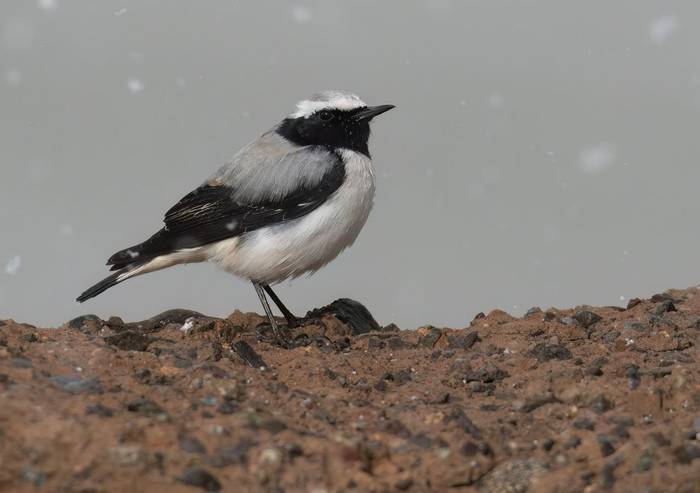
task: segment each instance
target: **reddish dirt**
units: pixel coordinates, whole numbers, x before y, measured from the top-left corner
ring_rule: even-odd
[[[178,310],[138,324],[86,317],[52,330],[9,321],[0,322],[0,491],[102,492],[125,491],[171,492],[221,491],[308,492],[424,491],[539,492],[700,492],[700,289],[669,291],[625,309],[615,307],[535,310],[519,320],[497,309],[460,330],[425,327],[403,332],[392,326],[359,335],[330,314],[293,332],[306,345],[284,350],[268,342],[262,316],[237,312],[224,321]]]

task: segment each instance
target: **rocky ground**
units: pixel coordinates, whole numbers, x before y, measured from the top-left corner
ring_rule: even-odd
[[[176,309],[143,322],[127,324],[115,317],[105,321],[93,316],[80,317],[57,329],[44,329],[8,320],[0,322],[0,491],[96,492],[133,491],[161,492],[232,491],[294,492],[443,491],[516,492],[700,492],[700,289],[662,293],[646,300],[632,300],[627,308],[531,309],[523,319],[498,310],[478,315],[468,326],[454,330],[427,326],[404,332],[393,326],[379,327],[361,307],[345,300],[311,314],[302,328],[292,330],[296,348],[285,350],[271,343],[268,328],[260,315],[236,312],[224,320]]]

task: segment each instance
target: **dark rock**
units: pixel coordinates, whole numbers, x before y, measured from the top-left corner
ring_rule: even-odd
[[[230,400],[223,400],[216,410],[220,413],[225,415],[229,415],[235,413],[237,410],[237,406],[233,404]]]
[[[97,378],[93,378],[83,379],[79,377],[58,376],[49,377],[49,381],[57,388],[73,394],[101,394],[103,390],[101,383]]]
[[[409,478],[408,478],[397,481],[394,486],[397,490],[402,491],[406,491],[410,489],[412,487],[413,483],[413,479]]]
[[[252,442],[245,440],[238,443],[217,449],[213,455],[208,461],[209,464],[215,467],[220,468],[235,464],[246,464],[248,460],[248,452],[254,445]]]
[[[34,343],[38,341],[36,334],[32,333],[28,333],[30,334],[25,334],[21,335],[19,339],[23,342],[30,343]]]
[[[681,299],[675,298],[669,294],[667,293],[657,293],[652,296],[650,300],[651,302],[656,303],[667,301],[678,302],[682,301]]]
[[[413,444],[421,448],[427,449],[433,446],[436,440],[423,433],[412,436],[409,441]]]
[[[629,300],[626,309],[628,310],[633,308],[642,302],[642,300],[638,298],[633,298]]]
[[[614,403],[612,402],[603,395],[599,394],[590,402],[589,407],[597,414],[602,414],[614,408]]]
[[[666,447],[671,445],[671,443],[670,439],[666,437],[666,436],[659,432],[653,432],[649,434],[649,436],[654,442],[657,446],[662,447]]]
[[[368,349],[382,349],[387,346],[386,345],[385,341],[376,337],[370,337],[368,340]]]
[[[592,420],[591,420],[587,418],[579,418],[573,422],[573,427],[577,429],[586,430],[594,430],[595,426]]]
[[[124,324],[127,328],[143,333],[149,333],[156,332],[171,324],[183,325],[190,317],[191,319],[208,318],[198,312],[182,309],[171,309],[173,310],[168,310],[148,319],[143,321]]]
[[[608,437],[601,435],[597,437],[598,444],[599,443],[602,456],[605,457],[612,455],[616,451],[612,443]]]
[[[257,352],[244,340],[238,340],[231,346],[233,351],[248,365],[254,368],[267,368],[268,366]]]
[[[86,324],[86,322],[93,322],[97,324],[102,324],[102,320],[97,316],[93,314],[86,314],[88,315],[83,315],[75,318],[66,323],[67,326],[73,329],[79,330],[83,328]]]
[[[638,473],[646,472],[652,469],[654,457],[654,453],[652,449],[644,449],[635,462],[634,467],[634,471]]]
[[[127,403],[127,410],[147,417],[155,417],[161,419],[167,419],[168,415],[166,411],[161,408],[156,402],[148,399],[138,399]]]
[[[410,348],[412,346],[409,344],[400,337],[392,337],[387,340],[388,347],[393,350],[397,350]]]
[[[112,417],[114,414],[113,410],[101,404],[97,403],[98,404],[91,404],[86,407],[86,415],[95,415],[103,417]]]
[[[178,481],[191,486],[197,487],[209,492],[221,491],[221,484],[217,478],[207,471],[198,467],[192,467],[186,469],[181,476],[177,478]]]
[[[379,331],[381,328],[367,308],[359,302],[346,298],[341,298],[322,308],[313,310],[307,313],[306,319],[319,319],[323,316],[329,314],[334,316],[350,328],[353,335],[357,335],[374,331]]]
[[[468,382],[477,381],[475,382],[489,383],[502,380],[510,376],[508,373],[498,367],[490,361],[487,361],[484,365],[475,369],[470,369],[463,378]]]
[[[27,467],[23,467],[21,471],[21,475],[22,479],[38,487],[42,486],[46,480],[46,474],[42,471],[33,468]]]
[[[555,443],[551,438],[546,438],[542,443],[542,448],[546,451],[551,451]]]
[[[295,458],[303,456],[304,452],[302,447],[298,444],[294,443],[290,443],[283,446],[284,449],[287,453],[290,459],[295,459]]]
[[[485,318],[486,316],[483,312],[479,312],[474,316],[473,321],[479,320]]]
[[[396,324],[392,323],[389,324],[381,328],[381,332],[387,333],[388,332],[398,332],[401,330]]]
[[[603,336],[603,341],[607,344],[611,344],[615,342],[615,340],[619,337],[621,333],[620,332],[615,330],[612,330],[608,332]]]
[[[678,311],[677,310],[674,304],[671,300],[665,300],[655,306],[652,312],[655,315],[660,316],[668,312]]]
[[[22,368],[26,369],[28,368],[32,368],[33,364],[32,364],[31,360],[25,357],[14,357],[10,360],[12,367],[18,368]]]
[[[410,431],[400,420],[396,419],[390,419],[383,422],[382,427],[383,431],[402,438],[407,439],[412,435]]]
[[[131,330],[127,330],[114,335],[105,337],[104,340],[106,343],[125,351],[146,351],[148,347],[154,340],[153,338]]]
[[[408,382],[412,380],[411,374],[411,370],[406,368],[398,371],[394,375],[393,382],[398,386],[403,385]]]
[[[644,324],[639,322],[633,321],[628,321],[624,323],[623,328],[627,330],[634,330],[639,332],[643,332],[646,328]]]
[[[265,430],[274,435],[278,433],[287,429],[287,425],[283,422],[277,419],[272,418],[265,421],[261,424],[260,428]]]
[[[542,312],[541,308],[537,307],[533,307],[529,309],[528,309],[524,316],[524,318],[528,318],[537,315],[541,314]]]
[[[470,348],[477,342],[478,338],[478,334],[475,330],[466,335],[449,335],[447,339],[449,348],[457,349],[461,349],[465,350]]]
[[[559,345],[549,345],[545,343],[539,343],[527,353],[527,355],[536,358],[540,363],[555,359],[560,360],[567,360],[572,358],[571,352],[563,346]]]
[[[543,316],[543,321],[547,322],[551,322],[556,320],[557,318],[557,313],[553,311],[546,311]]]
[[[631,437],[628,431],[628,427],[618,424],[613,428],[612,433],[616,436],[623,439],[627,439]]]
[[[661,368],[656,368],[649,371],[649,375],[650,374],[656,379],[662,378],[671,374],[672,374],[672,368],[668,367],[663,367]]]
[[[186,452],[190,453],[201,454],[206,454],[206,449],[202,443],[196,438],[183,433],[178,436],[178,441],[180,448]]]
[[[581,439],[577,436],[573,436],[563,444],[565,450],[566,449],[573,449],[577,447],[581,444]]]
[[[635,390],[641,383],[641,379],[639,373],[639,366],[633,364],[628,367],[626,371],[626,375],[628,379],[628,388],[631,390]]]
[[[585,328],[588,328],[593,325],[602,320],[602,317],[590,311],[583,310],[575,313],[572,317],[578,324]]]
[[[461,454],[467,457],[471,457],[475,455],[479,452],[479,448],[477,444],[471,441],[467,441],[461,446],[460,450]]]
[[[529,413],[542,406],[548,404],[558,402],[558,399],[550,392],[545,392],[547,393],[528,396],[524,401],[515,401],[513,405],[515,410],[525,413]]]
[[[464,412],[461,408],[454,408],[450,413],[443,418],[443,423],[447,424],[454,421],[458,426],[464,430],[464,432],[469,434],[476,439],[481,439],[481,433],[477,426],[473,422]]]
[[[418,343],[421,346],[429,348],[433,348],[434,346],[442,335],[442,330],[432,326],[428,328],[427,333],[423,335],[419,338]]]
[[[682,464],[688,464],[696,459],[700,458],[700,447],[694,444],[686,443],[675,448],[672,453],[675,460]]]
[[[602,366],[606,364],[609,360],[605,357],[599,357],[594,360],[591,363],[587,368],[586,371],[587,374],[593,376],[603,376]]]
[[[611,489],[614,485],[616,479],[614,475],[615,469],[620,465],[621,461],[621,457],[619,457],[604,465],[601,473],[602,479],[602,484],[603,488],[607,489]]]

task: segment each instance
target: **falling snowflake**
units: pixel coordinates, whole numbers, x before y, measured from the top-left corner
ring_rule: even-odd
[[[129,78],[127,81],[127,87],[130,93],[133,94],[137,94],[143,91],[144,90],[144,86],[141,80],[137,78]]]
[[[122,9],[115,11],[114,14],[116,16],[121,16],[126,13],[127,13],[128,9],[126,8],[122,8]]]
[[[55,0],[38,0],[38,4],[41,9],[47,11],[52,11],[56,9],[58,5],[57,1]]]
[[[22,81],[22,76],[21,72],[17,69],[10,69],[6,74],[6,82],[8,86],[15,87],[20,85]]]
[[[673,34],[678,30],[678,21],[675,15],[665,15],[657,18],[652,21],[649,27],[649,34],[653,43],[660,45],[668,41]]]
[[[504,98],[503,97],[500,93],[496,92],[493,92],[488,98],[488,103],[491,108],[495,109],[499,109],[503,106],[504,102]]]
[[[21,266],[21,261],[22,263],[21,257],[18,255],[13,257],[9,260],[5,266],[5,273],[9,275],[16,275],[19,270]]]
[[[302,24],[307,23],[312,19],[312,12],[308,7],[300,5],[294,5],[291,12],[293,20],[298,23]]]
[[[615,147],[607,143],[602,143],[595,146],[582,150],[579,156],[579,164],[582,171],[586,173],[593,174],[600,172],[607,168],[615,162]]]

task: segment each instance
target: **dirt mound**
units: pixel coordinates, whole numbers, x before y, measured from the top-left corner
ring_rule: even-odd
[[[261,316],[236,312],[227,319],[216,319],[185,310],[173,310],[143,322],[127,324],[115,317],[106,321],[87,315],[56,329],[41,329],[11,321],[0,321],[0,491],[69,491],[73,492],[306,491],[320,492],[411,491],[549,492],[596,491],[700,492],[700,289],[667,292],[647,300],[633,300],[627,309],[580,307],[568,310],[531,310],[520,320],[498,310],[476,317],[467,328],[447,329],[428,326],[403,332],[394,326],[380,328],[362,308],[347,299],[312,313],[303,326],[291,332],[297,347],[285,350],[271,344],[269,330]]]

